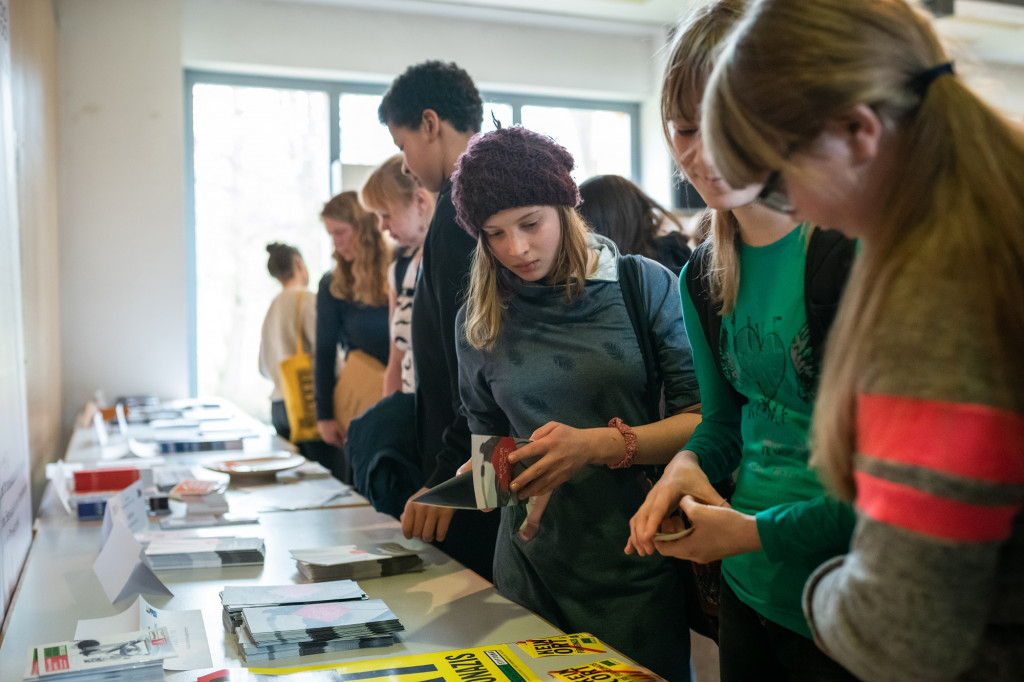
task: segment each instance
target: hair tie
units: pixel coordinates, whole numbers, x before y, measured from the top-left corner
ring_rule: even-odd
[[[947,74],[954,74],[954,67],[953,62],[945,62],[932,67],[921,72],[911,79],[910,84],[911,89],[923,97],[933,81],[942,75]]]

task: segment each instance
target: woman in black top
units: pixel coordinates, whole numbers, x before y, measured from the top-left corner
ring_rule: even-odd
[[[347,190],[326,203],[320,216],[334,245],[335,268],[321,279],[317,296],[317,320],[315,366],[315,390],[318,430],[324,441],[340,448],[344,443],[345,427],[336,420],[334,400],[338,347],[348,356],[356,350],[365,352],[386,367],[389,351],[387,268],[391,259],[391,249],[378,229],[376,217],[360,205],[356,192]]]

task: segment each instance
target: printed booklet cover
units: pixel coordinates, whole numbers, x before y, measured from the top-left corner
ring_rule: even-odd
[[[162,660],[176,655],[166,627],[148,630],[54,643],[31,647],[28,653],[29,660],[25,680],[39,680],[71,678],[93,674],[99,676],[132,670],[138,671],[138,678],[143,677],[142,668],[154,668],[158,677],[163,678]]]
[[[417,502],[437,506],[468,509],[489,509],[514,504],[519,500],[509,489],[510,482],[527,468],[523,461],[510,466],[507,456],[520,447],[529,443],[529,439],[473,434],[471,444],[471,469],[435,486],[417,498]]]
[[[371,636],[392,634],[405,629],[395,615],[381,599],[364,600],[265,607],[248,607],[243,609],[243,621],[247,636],[257,647],[281,643],[307,641],[323,641],[333,639],[358,639]]]
[[[223,607],[223,621],[228,632],[233,632],[242,622],[242,609],[247,607],[270,606],[278,606],[292,604],[305,604],[368,599],[367,595],[354,580],[339,580],[314,584],[256,585],[226,586],[220,594]]]

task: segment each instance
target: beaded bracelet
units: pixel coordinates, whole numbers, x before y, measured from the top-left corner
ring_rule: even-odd
[[[638,452],[638,445],[637,436],[630,426],[626,425],[620,418],[616,417],[608,421],[608,426],[616,428],[623,437],[625,444],[625,454],[622,459],[615,463],[606,465],[611,469],[628,468],[633,464]]]

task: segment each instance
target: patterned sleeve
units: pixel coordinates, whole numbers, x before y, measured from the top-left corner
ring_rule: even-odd
[[[872,366],[864,370],[864,385],[857,398],[855,474],[857,522],[849,554],[819,567],[805,588],[804,607],[814,636],[822,648],[858,676],[873,680],[953,679],[972,669],[971,679],[1017,679],[1024,664],[1024,644],[1020,635],[1024,621],[1024,517],[1024,420],[1019,401],[1019,371],[999,364],[971,293],[973,281],[931,277],[927,287],[910,274],[894,287],[892,311],[872,332]]]

